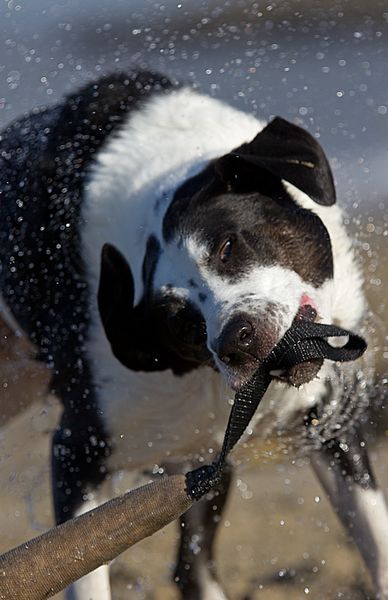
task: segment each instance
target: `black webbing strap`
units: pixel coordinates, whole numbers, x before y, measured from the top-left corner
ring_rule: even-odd
[[[364,339],[353,333],[332,325],[316,323],[298,317],[279,343],[262,363],[251,378],[235,395],[234,403],[231,410],[221,452],[217,460],[210,465],[205,465],[186,474],[187,493],[194,499],[198,500],[220,482],[223,469],[227,455],[241,437],[255,412],[271,381],[271,370],[288,369],[301,363],[317,359],[328,359],[341,362],[354,360],[360,357],[366,349],[367,345]],[[349,338],[343,347],[332,346],[326,338],[343,336]]]

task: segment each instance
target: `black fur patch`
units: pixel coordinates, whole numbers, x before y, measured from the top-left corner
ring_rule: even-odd
[[[102,464],[109,449],[106,435],[96,403],[91,370],[84,352],[84,345],[89,323],[89,293],[80,246],[81,212],[84,186],[92,160],[105,141],[126,118],[131,110],[135,109],[154,93],[169,92],[174,86],[167,78],[148,72],[128,74],[117,74],[88,85],[75,94],[69,96],[61,106],[34,112],[9,126],[1,135],[0,146],[0,284],[4,298],[21,327],[35,344],[41,358],[54,368],[52,387],[64,402],[65,412],[55,440],[54,469],[60,488],[54,483],[58,519],[62,520],[71,514],[87,488],[84,478],[98,482],[103,477]],[[72,490],[70,497],[60,490]]]
[[[114,75],[86,86],[77,93],[68,97],[63,106],[31,115],[9,127],[2,135],[0,151],[0,188],[1,202],[0,233],[1,287],[6,301],[19,323],[39,349],[42,357],[62,370],[64,360],[77,361],[82,354],[83,340],[88,320],[88,293],[80,247],[79,231],[82,226],[80,210],[83,198],[83,188],[91,161],[106,139],[123,121],[131,110],[136,108],[152,94],[170,90],[174,86],[167,78],[147,72],[128,75]]]
[[[191,234],[202,238],[210,253],[209,267],[232,280],[240,279],[253,266],[265,266],[278,265],[294,270],[307,282],[317,287],[333,276],[333,263],[330,238],[326,229],[319,217],[309,210],[299,207],[286,191],[280,180],[271,175],[263,173],[259,183],[254,179],[248,177],[246,183],[242,183],[243,191],[235,192],[217,174],[215,163],[210,163],[207,168],[183,184],[176,192],[164,219],[163,232],[166,241]],[[221,261],[217,253],[220,246],[228,237],[232,243],[230,255],[227,261]],[[261,191],[254,191],[254,187],[259,187]]]

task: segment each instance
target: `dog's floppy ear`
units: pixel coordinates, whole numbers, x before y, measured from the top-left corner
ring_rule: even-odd
[[[118,249],[109,244],[104,244],[101,255],[101,268],[98,295],[98,306],[102,323],[114,356],[126,367],[135,371],[159,371],[170,367],[170,358],[157,331],[158,324],[149,313],[145,312],[143,300],[134,307],[134,281],[130,267],[125,258]]]
[[[131,318],[131,314],[133,310],[134,292],[134,284],[132,274],[129,266],[123,255],[113,246],[109,244],[105,244],[102,249],[100,279],[98,293],[98,305],[101,319],[107,337],[111,345],[114,355],[124,364],[126,363],[124,354],[130,340],[126,339],[128,332],[128,323]]]
[[[223,180],[229,182],[232,187],[238,187],[239,180],[255,172],[262,177],[266,173],[289,182],[308,195],[319,204],[329,206],[335,203],[336,197],[332,173],[326,157],[320,145],[307,131],[277,116],[249,143],[244,144],[216,161],[215,165],[216,171]],[[259,182],[259,178],[254,176],[255,180]]]

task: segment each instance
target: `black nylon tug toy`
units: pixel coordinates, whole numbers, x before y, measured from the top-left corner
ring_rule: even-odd
[[[341,362],[355,360],[363,354],[367,347],[365,340],[360,336],[336,326],[312,322],[303,318],[296,318],[280,342],[276,345],[251,378],[236,394],[229,418],[222,448],[219,457],[210,465],[205,465],[186,474],[186,480],[187,492],[192,499],[198,500],[220,482],[223,468],[228,454],[240,438],[248,425],[271,381],[271,371],[281,369],[288,369],[303,362],[320,359],[327,359]],[[326,338],[348,336],[348,342],[343,347],[333,347]]]

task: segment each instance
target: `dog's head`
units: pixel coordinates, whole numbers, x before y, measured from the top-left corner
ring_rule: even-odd
[[[335,203],[335,191],[330,167],[320,146],[306,131],[277,117],[251,141],[213,161],[201,172],[184,183],[176,192],[164,215],[161,234],[150,235],[143,263],[143,292],[141,300],[133,307],[134,285],[130,268],[125,259],[113,246],[107,245],[103,248],[99,297],[99,307],[103,324],[115,356],[130,369],[148,371],[171,368],[177,373],[183,373],[203,364],[211,364],[221,372],[234,389],[240,387],[281,338],[295,317],[302,314],[308,318],[327,317],[324,291],[333,276],[333,262],[329,235],[321,219],[313,212],[298,205],[287,190],[296,188],[320,205],[329,206]],[[320,367],[307,363],[298,376],[297,384],[311,379]],[[284,375],[292,384],[292,372]]]

